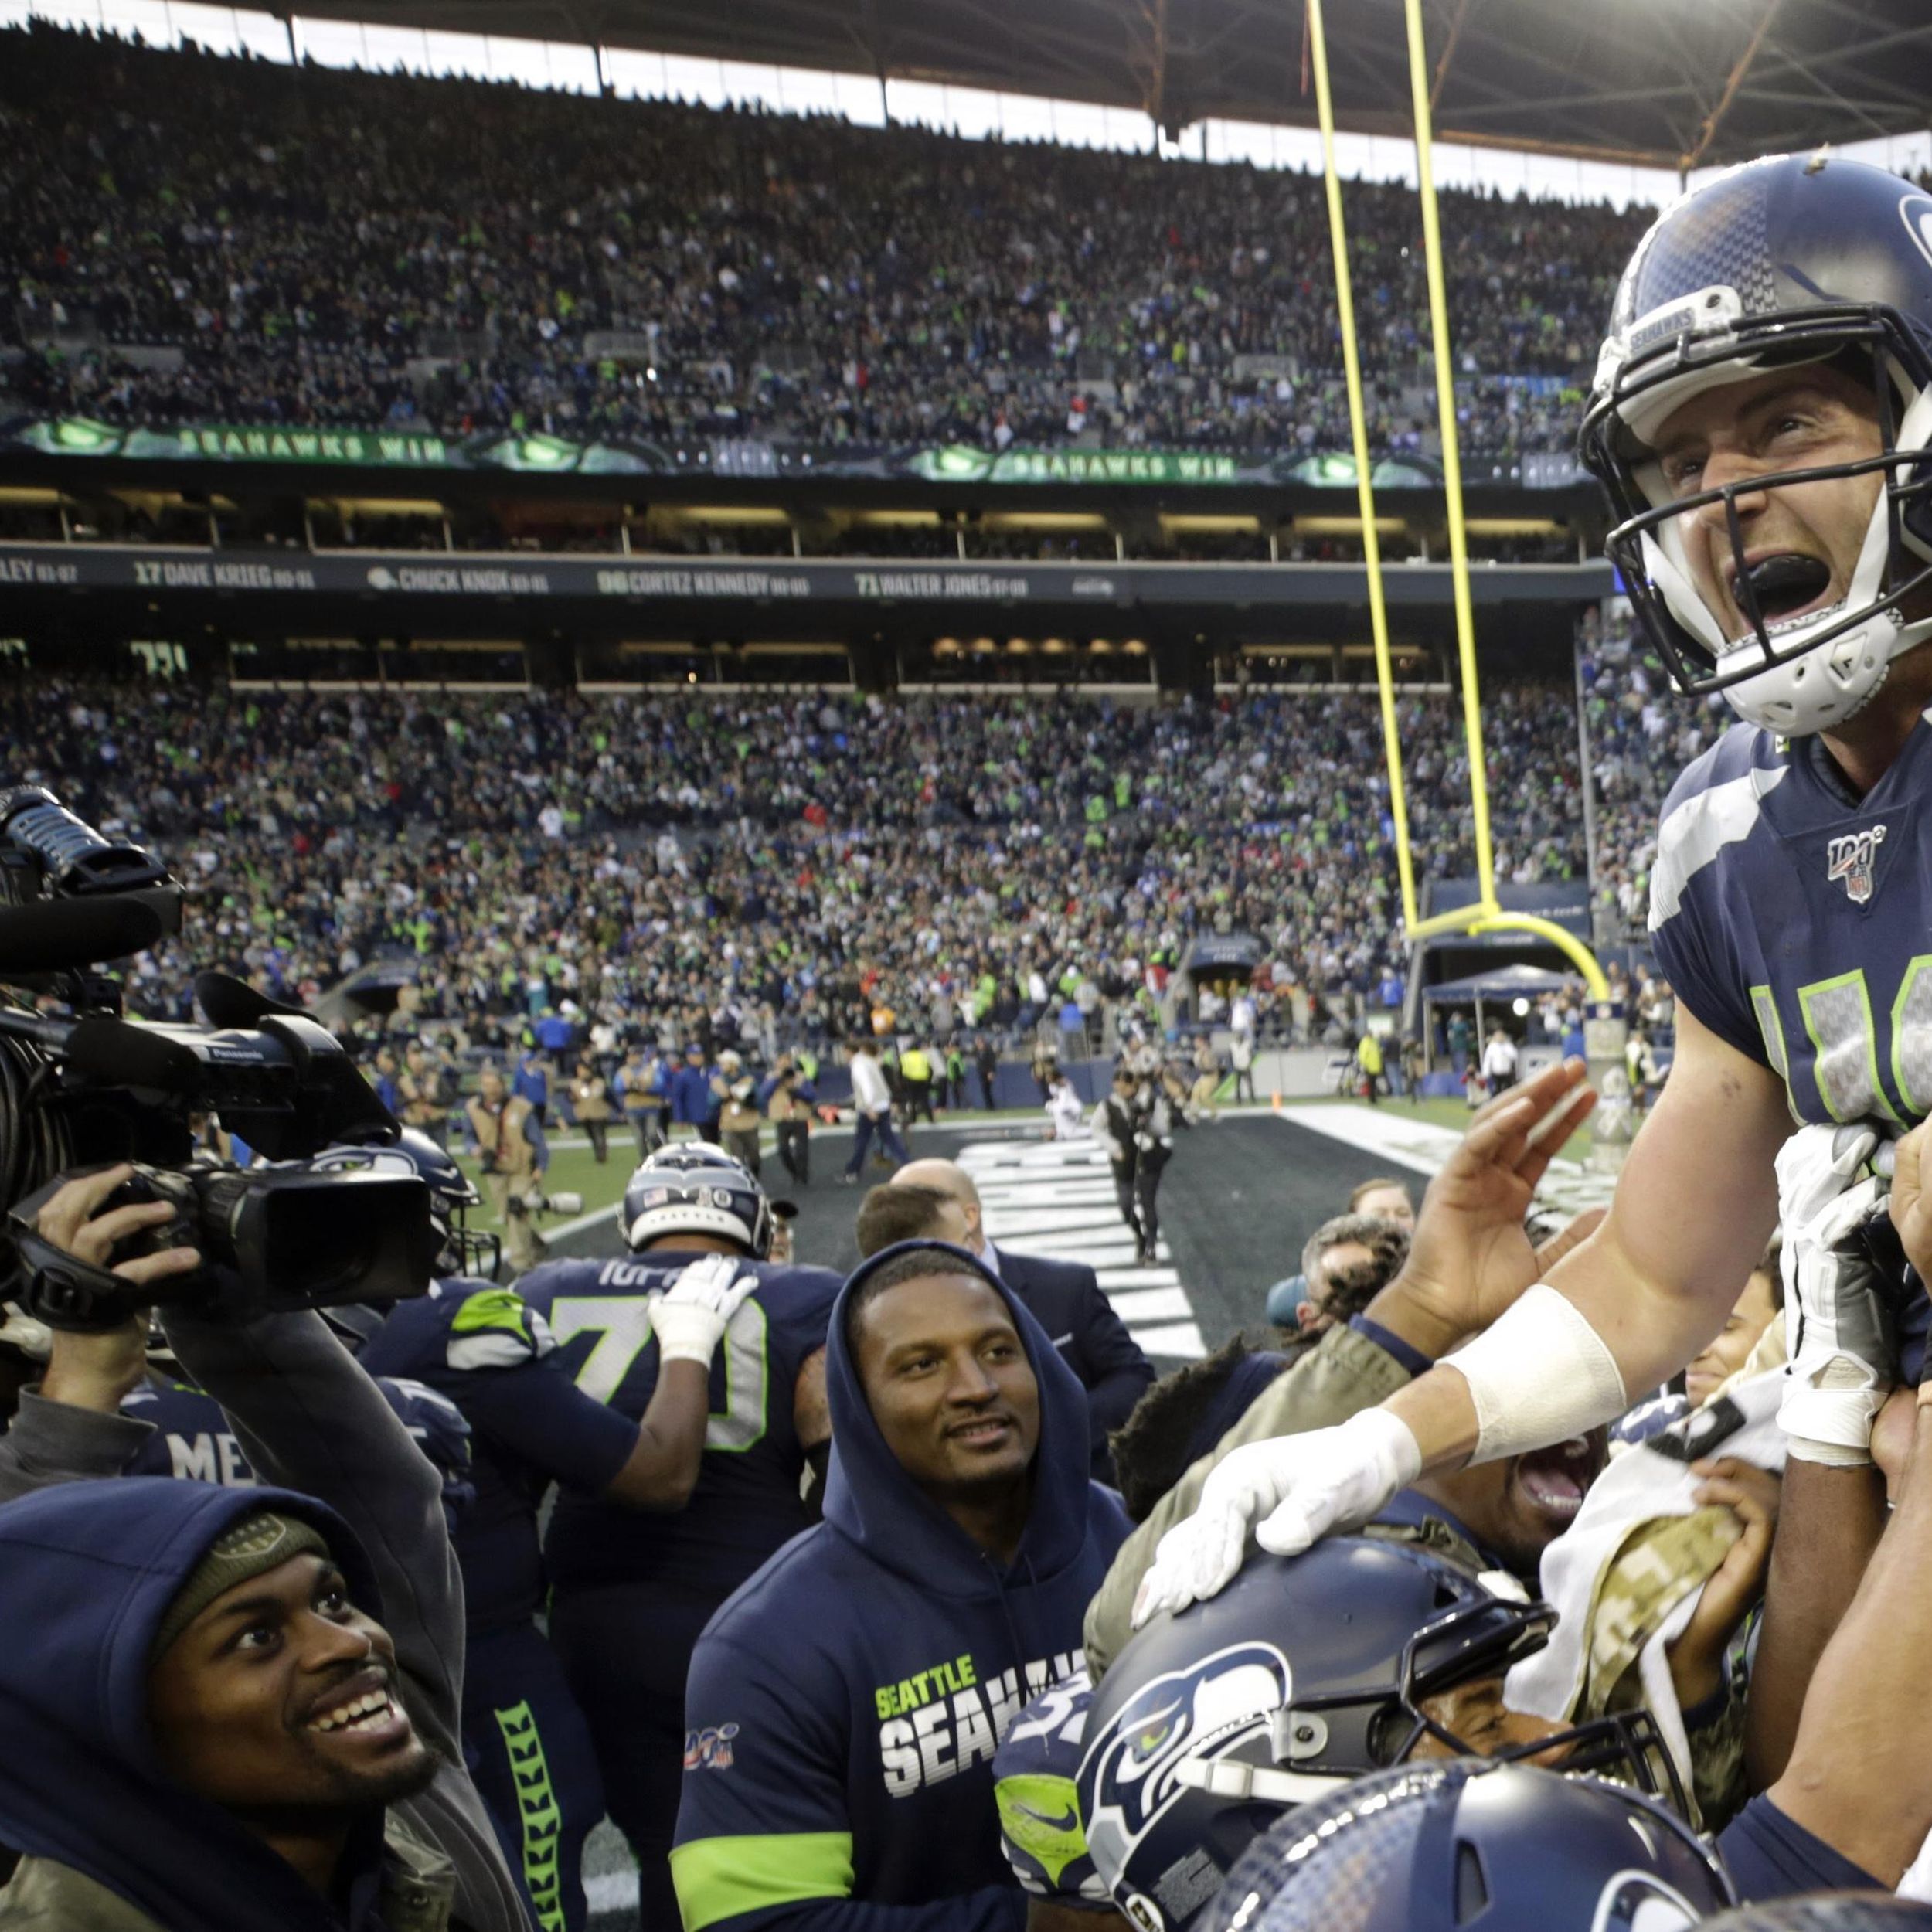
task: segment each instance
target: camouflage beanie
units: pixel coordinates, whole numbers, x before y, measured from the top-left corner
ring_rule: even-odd
[[[202,1611],[229,1589],[307,1551],[328,1556],[328,1546],[320,1532],[305,1522],[267,1511],[259,1511],[240,1520],[216,1539],[172,1599],[156,1633],[150,1652],[151,1661],[158,1660]]]

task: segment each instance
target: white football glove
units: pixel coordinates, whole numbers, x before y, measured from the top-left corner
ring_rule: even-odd
[[[1792,1341],[1778,1419],[1791,1455],[1802,1460],[1846,1466],[1869,1464],[1872,1426],[1898,1375],[1894,1324],[1859,1232],[1869,1219],[1884,1213],[1889,1183],[1877,1177],[1855,1180],[1878,1145],[1879,1135],[1869,1128],[1818,1125],[1803,1128],[1788,1141],[1777,1161],[1785,1239],[1782,1260]]]
[[[1281,1556],[1299,1553],[1332,1530],[1353,1529],[1371,1517],[1421,1471],[1420,1451],[1409,1427],[1386,1410],[1371,1407],[1340,1425],[1242,1446],[1225,1456],[1206,1479],[1196,1513],[1164,1535],[1137,1595],[1132,1617],[1136,1629],[1162,1612],[1172,1613],[1219,1593],[1240,1570],[1250,1526],[1261,1548]]]
[[[659,1345],[660,1362],[689,1359],[708,1366],[734,1312],[758,1284],[758,1277],[749,1270],[740,1275],[741,1260],[735,1256],[715,1253],[689,1264],[664,1294],[654,1298],[651,1319]]]

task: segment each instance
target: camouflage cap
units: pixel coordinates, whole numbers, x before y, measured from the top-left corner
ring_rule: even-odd
[[[158,1659],[202,1611],[233,1586],[264,1573],[298,1555],[310,1551],[325,1557],[330,1554],[326,1540],[315,1527],[297,1519],[264,1510],[245,1516],[217,1538],[175,1595],[157,1631],[150,1652],[151,1661]]]

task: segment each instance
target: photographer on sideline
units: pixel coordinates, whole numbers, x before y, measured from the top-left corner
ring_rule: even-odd
[[[542,1196],[542,1176],[549,1162],[540,1114],[528,1100],[509,1093],[499,1069],[486,1066],[480,1074],[478,1094],[467,1102],[465,1114],[472,1151],[478,1156],[495,1219],[505,1225],[504,1250],[513,1276],[533,1267],[543,1258],[531,1219],[531,1204]]]
[[[440,1482],[373,1385],[312,1311],[276,1314],[229,1327],[170,1311],[167,1333],[182,1366],[223,1405],[264,1488],[236,1490],[117,1474],[149,1432],[117,1409],[145,1367],[145,1319],[100,1334],[56,1333],[46,1371],[0,1447],[0,1622],[13,1636],[0,1655],[0,1839],[25,1854],[0,1900],[0,1921],[127,1931],[342,1932],[379,1923],[387,1932],[529,1932],[527,1909],[464,1760],[458,1737],[463,1601],[444,1521]],[[108,1265],[116,1242],[172,1219],[165,1202],[97,1212],[131,1175],[124,1165],[68,1182],[40,1213],[42,1236],[97,1267]],[[177,1247],[113,1268],[134,1284],[158,1283],[199,1264],[194,1249]]]

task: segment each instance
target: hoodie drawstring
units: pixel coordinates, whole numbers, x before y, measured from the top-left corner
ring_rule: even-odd
[[[1015,1683],[1024,1694],[1026,1691],[1026,1654],[1009,1600],[1003,1570],[990,1553],[982,1551],[980,1556],[992,1576],[1003,1622],[1011,1647]],[[1039,1585],[1030,1553],[1022,1551],[1019,1560],[1024,1568],[1027,1589],[1037,1592]]]

